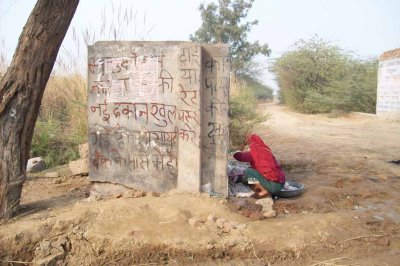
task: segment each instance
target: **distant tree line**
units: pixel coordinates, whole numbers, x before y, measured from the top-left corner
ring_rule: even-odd
[[[273,89],[267,85],[263,84],[260,80],[253,76],[248,74],[242,74],[238,76],[238,82],[240,83],[239,87],[242,89],[248,90],[253,93],[256,99],[263,101],[268,100],[273,100]]]
[[[377,77],[378,61],[376,58],[363,60],[355,57],[349,52],[344,50],[337,46],[316,36],[308,40],[300,40],[294,44],[293,48],[285,53],[273,63],[272,71],[276,74],[279,87],[280,87],[279,96],[280,100],[292,109],[299,112],[308,113],[317,113],[330,112],[338,110],[346,112],[354,111],[375,113],[376,101]]]

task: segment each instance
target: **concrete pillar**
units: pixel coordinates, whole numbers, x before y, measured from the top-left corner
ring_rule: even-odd
[[[229,144],[229,123],[228,119],[229,101],[229,80],[230,70],[229,47],[225,45],[203,45],[202,67],[203,73],[202,117],[202,138],[203,142],[202,149],[202,185],[211,184],[212,191],[222,195],[227,196],[228,192],[227,181],[227,152]]]
[[[179,77],[179,139],[178,190],[189,191],[199,191],[200,187],[201,165],[201,99],[202,95],[201,80],[202,73],[201,64],[201,57],[202,51],[201,46],[189,43],[190,44],[182,44],[179,49],[178,59]]]
[[[188,42],[99,42],[89,47],[88,70],[89,157],[89,175],[91,180],[114,183],[141,190],[163,192],[173,189],[188,191],[199,191],[201,185],[210,184],[212,191],[227,195],[226,156],[228,145],[228,121],[229,71],[228,46],[222,45],[201,45]]]

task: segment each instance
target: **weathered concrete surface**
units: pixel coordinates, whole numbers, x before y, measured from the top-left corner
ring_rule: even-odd
[[[222,79],[229,74],[228,46],[203,46],[187,42],[99,42],[89,48],[88,84],[89,96],[89,160],[90,178],[94,181],[106,181],[145,191],[164,192],[173,189],[188,191],[199,191],[201,185],[210,183],[212,192],[227,195],[226,156],[228,131],[227,126],[227,103],[229,88],[229,77],[226,87]],[[206,151],[207,156],[200,155]]]
[[[202,71],[203,75],[202,80],[203,84],[202,105],[202,148],[201,152],[202,156],[202,176],[201,181],[202,185],[210,183],[214,191],[222,194],[227,195],[228,188],[226,179],[227,175],[227,152],[229,144],[229,127],[228,114],[229,104],[230,68],[229,51],[225,45],[204,45],[202,57]]]
[[[378,75],[377,101],[376,112],[377,116],[384,118],[400,121],[400,49],[396,49],[384,53],[380,56],[380,60],[379,64]]]
[[[187,191],[199,191],[200,187],[201,165],[201,125],[202,120],[201,105],[201,100],[204,95],[202,89],[202,63],[201,59],[202,49],[200,45],[190,43],[180,44],[178,57],[179,79],[179,106],[180,110],[179,115],[179,126],[181,134],[179,136],[178,186],[179,189]]]

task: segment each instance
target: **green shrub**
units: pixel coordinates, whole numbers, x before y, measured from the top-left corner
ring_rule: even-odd
[[[295,44],[293,49],[284,53],[273,65],[272,70],[276,74],[279,87],[280,87],[280,99],[293,110],[305,113],[319,113],[330,112],[334,109],[346,112],[352,111],[369,112],[375,112],[376,100],[377,74],[378,63],[377,59],[361,60],[353,57],[347,52],[332,44],[317,37],[307,40],[300,40]]]
[[[246,137],[250,132],[255,131],[262,126],[262,123],[268,119],[268,115],[262,115],[257,112],[257,105],[258,103],[256,98],[251,90],[247,90],[242,88],[239,91],[238,95],[232,96],[230,100],[230,120],[229,124],[230,144],[230,149],[234,150],[239,148],[244,141]]]
[[[78,145],[80,143],[75,143],[67,136],[63,132],[63,128],[59,121],[48,120],[46,121],[37,121],[35,128],[35,133],[32,142],[31,153],[33,157],[41,156],[44,159],[47,167],[52,167],[63,164],[67,163],[71,160],[79,159]]]
[[[69,75],[67,76],[54,76],[49,79],[42,102],[38,119],[36,123],[31,149],[31,155],[35,157],[39,156],[43,157],[48,167],[51,167],[67,163],[71,160],[79,158],[78,145],[87,141],[88,123],[87,125],[86,81],[81,75]]]

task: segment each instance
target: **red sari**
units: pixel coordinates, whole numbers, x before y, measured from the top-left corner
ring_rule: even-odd
[[[257,134],[252,134],[247,138],[247,142],[250,148],[250,153],[248,152],[236,153],[234,156],[236,160],[250,162],[252,168],[256,170],[267,180],[280,183],[285,183],[285,176],[280,166],[276,160],[270,149]]]

